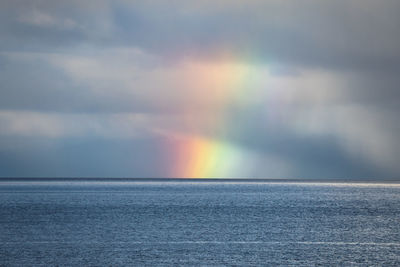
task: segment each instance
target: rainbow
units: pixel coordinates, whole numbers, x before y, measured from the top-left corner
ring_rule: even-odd
[[[235,128],[227,117],[230,108],[243,109],[260,100],[258,91],[265,86],[265,75],[253,64],[246,64],[236,60],[226,58],[222,61],[204,62],[195,62],[185,63],[183,74],[184,84],[190,91],[191,100],[182,103],[182,114],[189,113],[191,107],[186,105],[196,105],[204,108],[198,116],[191,114],[185,122],[189,129],[195,129],[204,116],[209,116],[208,127],[212,133],[200,135],[196,133],[192,134],[173,134],[167,138],[168,146],[168,160],[170,167],[168,172],[170,177],[189,178],[246,178],[248,174],[247,170],[248,152],[242,148],[234,145],[227,140],[223,140],[224,136]]]
[[[169,140],[173,153],[173,157],[169,172],[171,177],[188,178],[216,178],[237,177],[239,173],[243,173],[243,167],[240,169],[245,159],[242,154],[241,151],[231,144],[220,141],[215,141],[202,137],[196,136],[185,137],[173,138]]]

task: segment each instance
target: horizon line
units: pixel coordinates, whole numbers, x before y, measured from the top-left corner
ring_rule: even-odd
[[[203,182],[276,182],[312,182],[329,183],[333,182],[344,183],[377,183],[375,182],[384,183],[400,183],[400,179],[387,179],[383,178],[379,179],[369,178],[322,178],[318,179],[314,178],[232,178],[228,177],[220,178],[187,178],[169,177],[165,178],[155,177],[0,177],[0,182],[11,181],[84,181],[121,181],[119,182],[128,181],[134,181],[149,182],[153,181],[174,182],[194,181]]]

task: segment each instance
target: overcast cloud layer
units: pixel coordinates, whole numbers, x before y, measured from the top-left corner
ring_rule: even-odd
[[[71,1],[36,1],[2,0],[0,4],[0,177],[31,176],[40,177],[170,177],[170,165],[176,165],[174,144],[193,136],[229,145],[242,156],[247,166],[229,176],[247,178],[283,178],[400,179],[400,119],[400,0],[277,1]],[[220,73],[243,73],[247,82],[234,92],[218,95],[212,90],[235,79],[231,74],[222,79]]]

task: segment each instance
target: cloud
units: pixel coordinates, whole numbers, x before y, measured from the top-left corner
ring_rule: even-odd
[[[400,132],[398,117],[400,97],[398,88],[400,67],[399,2],[394,0],[375,1],[358,0],[326,2],[313,0],[300,1],[144,1],[17,1],[0,2],[0,122],[1,158],[13,166],[21,166],[38,174],[51,175],[28,161],[43,153],[56,156],[58,150],[63,156],[58,160],[44,156],[38,165],[43,167],[46,161],[53,162],[64,173],[73,176],[82,173],[95,176],[103,173],[76,160],[72,165],[77,170],[75,174],[67,168],[71,155],[79,155],[79,146],[101,153],[96,145],[117,158],[123,157],[124,146],[134,143],[138,149],[128,154],[137,162],[142,162],[141,153],[150,161],[149,150],[158,153],[167,136],[200,136],[212,143],[226,143],[250,158],[255,166],[249,175],[262,176],[318,177],[397,178],[400,172],[396,160],[400,155],[400,148],[397,142]],[[161,176],[171,162],[161,156],[153,163],[160,168],[147,164],[136,171],[128,162],[121,164],[107,156],[100,159],[93,151],[85,154],[98,160],[116,171],[101,169],[104,174],[109,173]],[[5,140],[17,147],[18,142],[26,144],[27,149],[17,148],[13,160],[6,157],[12,149]],[[10,166],[7,173],[23,175],[23,171],[15,171]],[[37,144],[47,144],[43,149]]]
[[[378,2],[361,0],[326,2],[312,0],[302,1],[272,1],[248,1],[244,4],[230,1],[203,1],[199,4],[195,1],[152,1],[143,3],[136,1],[59,1],[55,3],[51,1],[3,1],[1,6],[3,27],[0,32],[3,38],[2,47],[9,49],[34,49],[39,50],[44,47],[51,50],[91,43],[100,46],[132,46],[158,54],[170,59],[191,56],[207,56],[212,58],[222,50],[237,54],[245,57],[249,55],[266,61],[290,64],[345,68],[399,68],[399,56],[400,38],[398,34],[400,20],[397,14],[400,5],[398,1],[388,0]]]
[[[60,139],[37,137],[2,136],[0,139],[0,160],[1,177],[143,177],[164,177],[168,167],[162,144],[158,139],[148,137],[140,139],[132,139],[127,142],[127,139],[93,138],[87,138],[71,137]]]
[[[120,138],[137,138],[145,135],[151,133],[153,124],[160,119],[155,116],[135,113],[133,114],[104,114],[100,115],[76,113],[52,113],[0,111],[0,135],[23,136],[31,137],[34,136],[54,138],[75,137],[85,137]]]
[[[126,89],[129,84],[134,82],[136,72],[147,64],[151,64],[151,59],[142,65],[127,64],[128,59],[138,58],[133,55],[126,59],[124,54],[115,52],[103,54],[82,56],[73,52],[69,54],[61,53],[47,53],[15,52],[0,53],[0,81],[2,88],[0,102],[3,109],[73,112],[109,112],[144,111],[149,110],[148,105],[137,99],[137,97]],[[110,62],[111,58],[117,56],[123,58],[122,62]]]

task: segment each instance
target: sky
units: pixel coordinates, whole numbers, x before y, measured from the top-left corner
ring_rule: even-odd
[[[61,0],[1,0],[0,5],[0,177],[136,177],[338,179],[392,180],[400,179],[400,87],[400,0],[337,0],[333,1],[309,0],[187,1]]]

